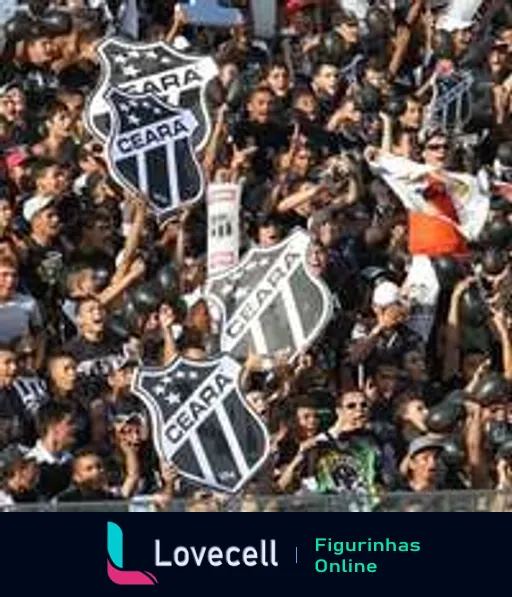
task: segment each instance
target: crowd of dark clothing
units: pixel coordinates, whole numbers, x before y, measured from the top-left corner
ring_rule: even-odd
[[[471,19],[445,17],[453,2],[373,0],[356,15],[343,0],[277,0],[278,22],[273,38],[255,38],[251,21],[227,28],[194,25],[174,2],[139,2],[139,41],[168,43],[181,52],[214,58],[219,74],[205,89],[213,134],[198,156],[207,182],[234,182],[243,185],[240,218],[241,256],[252,247],[273,247],[299,226],[311,235],[312,267],[330,290],[334,315],[318,339],[291,362],[280,355],[246,355],[243,394],[270,430],[270,454],[265,464],[243,490],[246,495],[346,494],[355,509],[375,509],[389,492],[512,488],[512,9],[508,3],[483,1]],[[139,365],[162,366],[178,355],[197,361],[216,356],[218,332],[203,291],[207,276],[207,221],[205,201],[183,206],[163,223],[157,220],[144,197],[127,191],[113,180],[104,156],[105,146],[89,132],[83,114],[101,76],[97,45],[119,29],[120,6],[110,3],[93,8],[81,0],[59,3],[31,2],[3,27],[0,88],[0,506],[39,501],[96,502],[147,495],[163,510],[176,498],[188,498],[191,510],[220,508],[224,498],[186,481],[172,464],[161,459],[153,446],[150,416],[130,388],[134,371]],[[371,165],[387,156],[425,165],[440,173],[464,173],[486,182],[487,209],[480,232],[469,238],[459,220],[453,192],[442,175],[431,175],[422,192],[427,209],[413,213]],[[433,299],[426,305],[414,297],[408,282],[417,259],[427,259]],[[436,117],[436,96],[470,75],[471,81],[455,107],[440,105],[442,117]],[[237,2],[240,10],[249,16],[249,3]]]

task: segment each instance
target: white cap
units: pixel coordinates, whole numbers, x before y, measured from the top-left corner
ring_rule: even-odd
[[[394,283],[386,280],[378,284],[374,291],[372,302],[375,307],[385,308],[398,303],[402,303],[402,299],[399,287]]]
[[[34,196],[25,202],[23,209],[23,215],[25,220],[30,223],[35,216],[40,212],[48,207],[55,201],[55,197],[43,196]]]
[[[185,51],[189,49],[190,49],[191,45],[187,39],[183,36],[177,36],[172,44],[175,49],[179,51]]]
[[[469,19],[452,15],[446,15],[439,18],[436,27],[437,29],[444,30],[450,33],[459,30],[463,30],[472,28],[474,24],[473,21],[469,20]]]

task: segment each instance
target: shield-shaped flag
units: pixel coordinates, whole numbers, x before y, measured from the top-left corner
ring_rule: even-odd
[[[309,254],[310,238],[306,232],[298,229],[282,242],[272,248],[254,248],[248,251],[237,266],[209,279],[206,289],[206,297],[220,310],[222,319],[221,349],[239,359],[244,359],[250,351],[264,356],[286,351],[291,360],[316,340],[331,318],[332,306],[331,294],[323,282],[312,274],[307,262]]]
[[[132,383],[132,391],[143,400],[150,412],[154,443],[159,454],[166,462],[173,463],[184,477],[217,490],[235,493],[253,476],[265,461],[268,454],[269,440],[266,428],[247,403],[240,389],[239,380],[241,367],[230,355],[222,355],[215,360],[203,361],[190,361],[180,357],[170,362],[166,368],[141,368],[137,370]]]
[[[433,97],[426,113],[426,126],[430,128],[438,126],[448,132],[455,132],[460,133],[470,121],[472,116],[472,98],[474,79],[472,73],[468,71],[455,71],[449,74],[438,76],[435,80]]]
[[[191,111],[172,108],[153,95],[131,96],[117,90],[113,89],[106,95],[114,120],[107,146],[106,157],[112,177],[120,184],[131,191],[141,193],[147,198],[154,212],[161,220],[165,220],[171,212],[185,204],[193,202],[201,198],[204,192],[204,180],[203,173],[192,146],[192,135],[198,123]]]
[[[164,42],[146,43],[139,43],[112,37],[106,39],[99,45],[97,50],[101,64],[101,77],[99,85],[88,102],[86,110],[86,123],[92,134],[105,141],[109,134],[111,125],[109,111],[104,97],[112,86],[131,95],[154,93],[170,105],[191,110],[199,124],[194,133],[193,144],[196,150],[202,149],[208,141],[211,129],[211,122],[205,98],[205,87],[217,74],[218,70],[213,58],[182,54]]]

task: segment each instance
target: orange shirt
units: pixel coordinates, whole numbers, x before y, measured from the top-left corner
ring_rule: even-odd
[[[459,223],[458,216],[444,185],[437,180],[431,182],[425,191],[425,197],[444,218],[442,219],[438,217],[418,212],[409,212],[409,251],[411,255],[445,256],[449,255],[453,256],[469,254],[469,250],[463,236],[446,218],[457,224]]]

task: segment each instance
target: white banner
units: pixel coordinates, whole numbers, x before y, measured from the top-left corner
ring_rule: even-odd
[[[355,15],[360,22],[363,22],[369,10],[370,6],[369,0],[339,0],[340,6],[346,12],[355,14]]]
[[[370,164],[372,171],[386,182],[401,201],[406,209],[426,213],[430,213],[429,205],[424,196],[425,191],[429,184],[429,177],[437,178],[442,181],[446,186],[459,219],[459,223],[448,220],[455,227],[469,240],[476,240],[485,224],[489,210],[490,198],[487,192],[481,187],[477,178],[467,174],[438,170],[426,165],[417,163],[407,159],[389,154],[382,155]],[[447,220],[447,217],[439,216],[440,219]]]
[[[227,8],[220,5],[219,0],[188,0],[188,2],[179,4],[186,14],[190,23],[196,25],[202,25],[216,27],[224,27],[228,28],[244,22],[243,14],[239,9],[233,8]]]
[[[251,0],[251,12],[253,25],[254,37],[268,39],[274,37],[277,26],[277,0]]]
[[[483,0],[451,0],[448,6],[443,11],[437,23],[437,28],[441,29],[446,28],[450,31],[455,29],[462,28],[473,22]]]
[[[236,265],[239,260],[240,238],[240,229],[239,214],[242,185],[227,183],[215,183],[208,186],[207,197],[208,225],[208,275],[217,274]]]
[[[18,0],[3,0],[0,4],[0,25],[4,25],[8,20],[14,16],[19,8],[23,8],[19,6]]]
[[[139,12],[137,2],[137,0],[126,0],[124,13],[121,20],[120,33],[135,40],[139,40]]]

